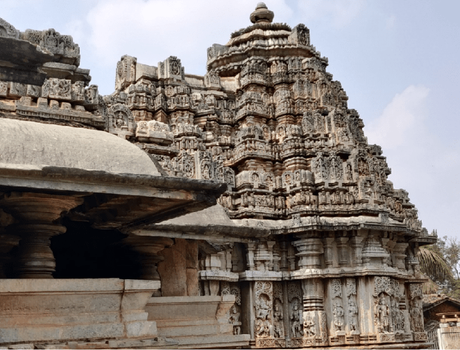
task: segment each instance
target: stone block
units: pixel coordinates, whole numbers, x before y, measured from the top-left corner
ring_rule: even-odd
[[[60,105],[59,107],[59,102],[56,100],[50,100],[49,107],[51,109],[59,109]]]
[[[20,97],[25,95],[26,93],[26,85],[24,84],[13,82],[10,83],[9,92],[9,96],[14,97]]]
[[[48,108],[48,99],[45,97],[39,97],[37,101],[37,107],[40,108]]]
[[[158,269],[161,279],[161,286],[162,296],[187,296],[187,284],[186,261],[186,256],[187,242],[183,239],[175,239],[175,243],[172,247],[164,249],[160,254],[164,257],[164,260],[158,264]]]
[[[159,286],[159,281],[145,281],[110,279],[53,280],[31,279],[18,279],[14,280],[0,280],[0,344],[24,342],[71,340],[87,339],[92,340],[104,338],[109,339],[128,337],[156,337],[156,323],[147,320],[148,316],[144,309],[149,297]]]
[[[0,96],[2,96],[6,97],[8,93],[8,84],[9,86],[8,82],[0,81]]]
[[[198,270],[194,268],[187,268],[186,271],[187,292],[188,297],[189,296],[199,296],[199,287]]]
[[[41,88],[40,86],[32,85],[28,84],[30,85],[27,85],[27,89],[26,92],[27,96],[31,96],[32,97],[37,98],[40,96],[41,92]]]
[[[32,100],[33,99],[29,96],[22,96],[17,102],[17,104],[19,104],[23,106],[31,106]]]
[[[61,105],[61,109],[70,110],[72,109],[72,107],[70,103],[68,102],[62,102]]]
[[[137,321],[135,322],[129,322],[125,323],[125,328],[127,338],[149,337],[153,337],[152,338],[157,336],[157,329],[156,322],[152,321]]]

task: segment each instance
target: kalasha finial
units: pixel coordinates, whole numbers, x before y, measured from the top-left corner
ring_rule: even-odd
[[[251,22],[255,24],[256,23],[272,23],[274,16],[274,15],[273,11],[268,10],[268,9],[265,3],[261,2],[257,4],[255,11],[251,13],[250,18]]]

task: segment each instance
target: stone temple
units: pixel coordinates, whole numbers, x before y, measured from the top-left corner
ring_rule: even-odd
[[[380,146],[368,144],[358,112],[348,108],[346,92],[326,69],[328,62],[310,43],[309,29],[303,23],[293,27],[273,22],[274,14],[261,2],[250,16],[251,26],[234,32],[226,45],[215,44],[207,50],[207,73],[203,76],[186,74],[179,58],[172,56],[154,66],[139,62],[132,56],[123,56],[116,66],[115,92],[108,96],[99,95],[97,85],[90,85],[89,69],[79,68],[80,52],[72,37],[50,30],[20,32],[0,18],[0,235],[0,347],[73,348],[236,348],[427,348],[422,311],[422,279],[417,258],[418,247],[437,241],[423,229],[406,191],[395,188],[387,178],[390,172]]]

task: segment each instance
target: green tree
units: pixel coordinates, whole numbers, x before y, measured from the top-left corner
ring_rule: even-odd
[[[421,271],[429,278],[429,282],[425,283],[424,288],[425,292],[430,293],[440,292],[454,297],[460,297],[460,242],[455,238],[444,236],[443,238],[439,238],[436,244],[424,247],[420,247],[418,253],[418,258],[420,263]]]

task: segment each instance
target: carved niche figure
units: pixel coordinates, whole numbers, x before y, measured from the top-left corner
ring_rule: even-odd
[[[375,323],[377,327],[379,333],[390,333],[390,309],[386,300],[385,295],[382,294],[375,302],[374,313]]]
[[[358,321],[357,319],[358,313],[358,309],[355,301],[351,299],[349,299],[348,304],[348,322],[349,320],[350,331],[358,331],[357,326]]]
[[[353,182],[353,171],[351,163],[347,162],[346,165],[346,176],[347,180],[351,182],[352,180]]]
[[[201,159],[201,164],[200,168],[201,172],[201,178],[206,180],[213,179],[212,159],[211,155],[207,152],[206,152],[201,153],[200,151]]]
[[[274,316],[273,314],[274,324],[274,337],[277,338],[284,338],[284,337],[283,314],[281,302],[277,299],[275,301]]]
[[[410,294],[409,292],[410,298],[410,315],[412,328],[414,332],[424,332],[423,320],[422,303],[422,289],[421,284],[410,284],[409,288]]]
[[[180,75],[181,73],[181,63],[179,59],[176,57],[172,56],[169,58],[170,74],[173,75]]]
[[[273,335],[273,327],[271,322],[272,308],[272,304],[273,284],[270,282],[265,282],[257,281],[255,287],[255,314],[256,318],[255,323],[255,334],[256,338],[267,338]]]
[[[335,180],[342,180],[343,174],[343,167],[341,158],[337,155],[333,153],[330,157],[330,170],[331,178]]]
[[[241,329],[240,314],[239,309],[237,305],[233,305],[230,311],[229,322],[229,323],[233,324],[233,333],[234,335],[238,335],[241,333]]]
[[[292,308],[291,317],[290,315],[291,323],[291,333],[293,338],[300,337],[302,337],[302,325],[300,321],[301,320],[300,311],[298,307],[297,303],[294,303]]]
[[[270,322],[271,316],[270,318],[271,308],[269,302],[269,297],[265,294],[261,294],[258,300],[258,304],[256,318],[256,335],[259,337],[268,337],[271,335],[271,331],[272,327]]]
[[[328,179],[329,175],[329,163],[327,158],[320,152],[319,152],[315,161],[315,175],[320,179],[324,181]]]
[[[358,332],[358,309],[356,301],[356,293],[357,295],[356,286],[356,280],[352,278],[347,278],[346,283],[346,293],[348,300],[348,318],[349,330],[355,334]]]
[[[333,322],[336,331],[342,331],[344,326],[344,310],[340,302],[336,302],[333,307]]]
[[[118,103],[110,107],[108,111],[109,119],[109,129],[122,129],[130,131],[134,131],[134,125],[134,121],[131,110],[123,104]]]
[[[370,171],[368,162],[368,158],[365,151],[364,150],[360,150],[357,157],[358,172],[359,176],[366,176],[370,175]]]
[[[339,297],[337,298],[342,298],[342,284],[340,279],[333,279],[331,283],[332,288],[332,292],[333,298]]]

